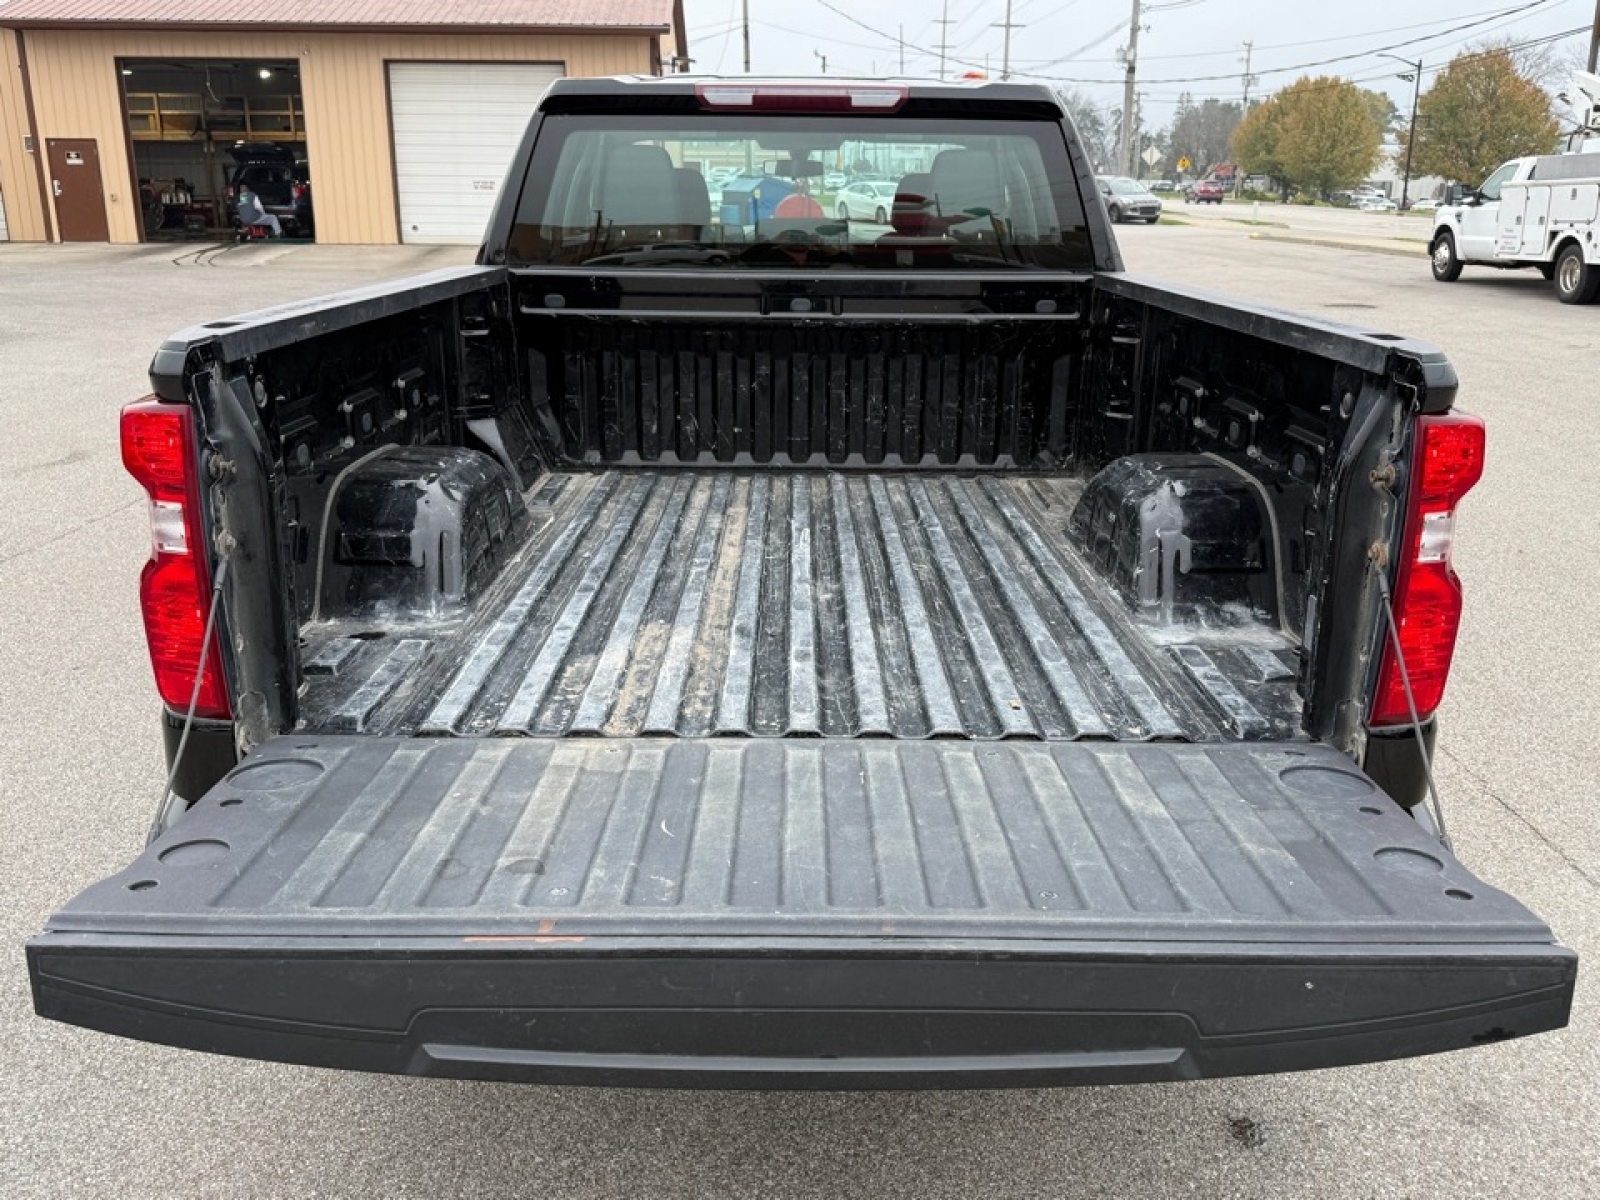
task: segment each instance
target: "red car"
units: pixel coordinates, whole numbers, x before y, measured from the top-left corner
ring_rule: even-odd
[[[1213,179],[1203,179],[1190,184],[1185,190],[1185,203],[1222,203],[1226,190],[1220,181]]]

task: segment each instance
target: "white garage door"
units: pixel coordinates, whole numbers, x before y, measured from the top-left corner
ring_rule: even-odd
[[[408,243],[475,243],[480,241],[512,158],[543,90],[563,74],[560,67],[474,63],[394,63],[389,66],[391,104],[402,241]]]

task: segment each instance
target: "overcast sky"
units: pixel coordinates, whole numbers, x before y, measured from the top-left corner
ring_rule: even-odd
[[[1139,90],[1145,94],[1145,122],[1155,128],[1167,123],[1180,91],[1238,99],[1244,91],[1244,42],[1253,40],[1254,95],[1269,94],[1303,74],[1339,74],[1388,91],[1401,111],[1409,111],[1411,85],[1394,77],[1403,68],[1372,53],[1383,49],[1425,64],[1424,85],[1460,48],[1488,39],[1535,40],[1589,25],[1595,16],[1592,0],[1156,0],[1145,0],[1139,43]],[[904,29],[906,75],[937,77],[943,0],[750,0],[752,70],[757,73],[815,75],[825,54],[828,74],[898,74],[900,28]],[[1014,79],[1040,79],[1080,89],[1101,105],[1121,105],[1123,71],[1117,56],[1126,43],[1132,0],[1012,0],[1011,66]],[[988,63],[990,78],[1000,77],[1006,0],[948,0],[948,76]],[[685,0],[691,53],[698,73],[741,72],[740,0]],[[1588,46],[1586,32],[1569,37],[1556,48],[1567,53]]]

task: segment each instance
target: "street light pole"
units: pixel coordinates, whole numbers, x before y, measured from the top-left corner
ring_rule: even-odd
[[[1414,81],[1413,103],[1411,111],[1403,176],[1402,196],[1399,210],[1404,211],[1408,208],[1409,198],[1409,187],[1416,132],[1423,64],[1421,60],[1413,61],[1404,59],[1384,52],[1381,56],[1390,58],[1411,68],[1411,73],[1399,75],[1400,79]]]

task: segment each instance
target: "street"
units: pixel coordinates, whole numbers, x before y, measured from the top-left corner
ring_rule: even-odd
[[[181,247],[0,246],[0,690],[7,727],[0,741],[0,800],[12,824],[0,847],[0,1081],[0,1193],[8,1197],[169,1196],[912,1197],[1573,1197],[1600,1193],[1600,1014],[1588,976],[1600,958],[1600,553],[1585,531],[1600,507],[1599,307],[1564,307],[1537,273],[1472,269],[1452,286],[1434,283],[1421,248],[1430,222],[1392,215],[1184,204],[1166,207],[1182,224],[1118,228],[1130,271],[1435,342],[1462,376],[1459,404],[1489,422],[1489,471],[1460,513],[1455,558],[1467,592],[1467,618],[1442,717],[1437,775],[1457,853],[1477,873],[1532,906],[1585,961],[1569,1030],[1438,1058],[1298,1075],[1178,1085],[1029,1092],[758,1094],[532,1088],[362,1076],[218,1058],[118,1040],[34,1017],[21,947],[59,903],[129,860],[141,844],[163,782],[157,705],[137,607],[137,579],[149,547],[145,500],[118,460],[117,410],[144,391],[149,356],[174,328],[288,300],[470,260],[471,250],[250,246],[198,258]]]

